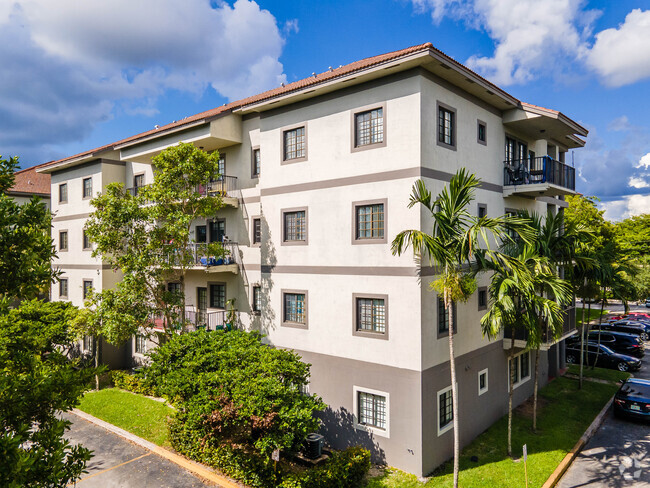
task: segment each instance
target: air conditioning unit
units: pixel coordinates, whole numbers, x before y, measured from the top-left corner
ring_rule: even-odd
[[[322,454],[322,450],[324,437],[322,435],[314,433],[310,433],[307,437],[305,443],[305,454],[307,458],[311,459],[315,459],[319,458]]]

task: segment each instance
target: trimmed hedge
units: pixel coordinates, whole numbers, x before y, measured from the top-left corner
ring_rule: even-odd
[[[112,385],[115,387],[135,393],[150,396],[158,396],[155,388],[139,376],[123,370],[114,370],[110,372]]]

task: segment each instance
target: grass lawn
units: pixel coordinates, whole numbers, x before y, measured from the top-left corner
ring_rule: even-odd
[[[593,326],[595,324],[597,325],[600,314],[600,303],[594,308],[593,304],[591,310],[589,310],[585,306],[585,322]],[[578,303],[576,303],[576,323],[577,327],[582,325],[582,305],[578,306]],[[608,308],[603,311],[603,316],[607,315],[609,312]]]
[[[170,407],[162,403],[140,395],[113,388],[109,388],[98,391],[89,391],[82,398],[78,409],[121,428],[160,446],[169,447],[166,418],[174,412]]]
[[[592,378],[615,382],[629,378],[631,374],[627,372],[622,372],[617,370],[601,368],[594,368],[592,371],[591,367],[585,365],[583,368],[583,376],[586,378]],[[573,364],[568,365],[568,373],[579,375],[579,365]]]
[[[582,390],[578,390],[578,380],[561,377],[554,380],[540,391],[540,409],[538,417],[538,434],[532,434],[532,420],[528,414],[516,409],[513,419],[513,450],[516,456],[521,456],[523,444],[527,444],[529,487],[540,487],[570,450],[616,390],[619,385],[590,382],[585,382]],[[513,488],[525,486],[523,461],[515,462],[506,456],[507,415],[488,429],[461,452],[459,484],[465,488]],[[419,482],[416,477],[396,470],[389,470],[383,476],[370,480],[366,488],[393,488],[452,487],[452,463],[448,462],[437,470],[426,483]],[[471,461],[472,456],[477,456],[478,462]]]

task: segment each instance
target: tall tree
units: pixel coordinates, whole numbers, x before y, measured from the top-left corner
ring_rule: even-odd
[[[185,311],[184,277],[187,270],[195,264],[196,253],[191,236],[191,224],[198,218],[212,217],[223,205],[223,198],[218,192],[212,193],[204,191],[210,182],[218,179],[219,156],[217,152],[207,153],[190,144],[180,143],[165,150],[151,160],[155,169],[153,183],[134,192],[125,190],[122,184],[115,183],[108,186],[106,192],[91,201],[95,209],[86,224],[87,235],[96,246],[93,255],[98,256],[115,270],[123,274],[115,288],[93,294],[88,307],[93,316],[86,315],[86,324],[89,331],[101,334],[110,342],[119,344],[142,329],[152,336],[153,325],[149,317],[163,317],[164,335],[170,334],[175,330],[183,330],[186,318]],[[206,244],[205,255],[217,255],[225,253],[220,243]],[[166,285],[170,281],[180,281],[180,290],[169,290]]]
[[[51,214],[46,205],[36,196],[28,202],[20,205],[5,193],[14,185],[14,173],[18,166],[18,157],[12,157],[5,161],[0,155],[0,301],[10,302],[19,299],[30,299],[47,292],[51,283],[55,282],[58,273],[53,271],[51,262],[55,252],[50,234],[51,224]]]
[[[452,178],[450,182],[435,199],[422,180],[418,180],[413,186],[408,208],[421,204],[429,213],[432,220],[432,228],[430,232],[415,229],[402,231],[392,241],[392,253],[401,255],[411,246],[417,261],[426,260],[439,270],[439,276],[433,283],[432,288],[442,295],[445,308],[449,317],[449,332],[448,336],[454,437],[454,458],[453,479],[454,487],[458,487],[459,461],[459,430],[458,397],[454,344],[454,303],[465,301],[476,287],[472,271],[468,267],[477,251],[482,248],[489,251],[489,237],[495,236],[500,237],[507,231],[508,225],[503,219],[478,218],[468,213],[468,207],[474,198],[474,191],[480,184],[480,179],[461,168]]]

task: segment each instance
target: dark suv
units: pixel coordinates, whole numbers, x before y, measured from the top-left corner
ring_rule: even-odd
[[[600,343],[608,347],[617,353],[632,356],[639,358],[645,357],[644,344],[640,337],[637,335],[627,333],[608,331],[600,331]],[[598,344],[599,339],[599,331],[595,330],[588,333],[586,341]],[[571,344],[571,346],[579,348],[580,340],[579,335],[574,335],[567,339],[567,344]]]
[[[600,329],[604,331],[621,332],[633,334],[638,336],[644,341],[648,340],[648,333],[645,326],[639,322],[635,322],[624,320],[619,320],[619,321],[601,324]],[[597,330],[597,326],[594,328]]]

